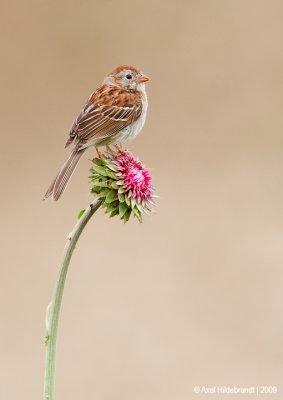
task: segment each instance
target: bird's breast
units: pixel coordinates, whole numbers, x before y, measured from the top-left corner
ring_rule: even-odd
[[[122,133],[121,131],[121,136],[123,136],[122,140],[121,141],[134,139],[140,132],[142,129],[145,123],[147,112],[148,105],[146,93],[144,91],[142,99],[142,109],[140,117],[130,125],[125,128],[124,129]]]

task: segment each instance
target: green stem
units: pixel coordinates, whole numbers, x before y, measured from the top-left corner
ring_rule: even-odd
[[[47,309],[46,322],[46,327],[47,331],[45,339],[46,347],[45,381],[44,392],[44,400],[55,400],[55,376],[56,354],[56,343],[57,337],[59,316],[65,281],[70,261],[77,242],[83,230],[90,219],[95,212],[101,205],[101,200],[95,199],[85,211],[84,213],[78,221],[70,234],[64,250],[63,257],[59,274],[51,302]]]

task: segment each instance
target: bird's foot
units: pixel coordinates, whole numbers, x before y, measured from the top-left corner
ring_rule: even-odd
[[[97,147],[95,147],[98,157],[98,158],[102,158],[102,154]]]
[[[123,148],[122,149],[122,145],[120,142],[119,144],[115,144],[114,146],[118,152],[122,152]]]

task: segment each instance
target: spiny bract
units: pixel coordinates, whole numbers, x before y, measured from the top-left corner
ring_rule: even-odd
[[[152,179],[149,170],[144,167],[139,161],[135,159],[129,151],[125,150],[119,150],[115,152],[107,146],[107,152],[102,154],[101,157],[92,159],[93,165],[91,169],[91,178],[93,186],[91,192],[96,195],[102,201],[102,205],[110,215],[110,217],[119,216],[124,222],[128,221],[132,213],[142,223],[142,214],[150,212],[153,201],[153,188],[151,183]]]

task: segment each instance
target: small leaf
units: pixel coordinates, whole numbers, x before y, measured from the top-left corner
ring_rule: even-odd
[[[94,186],[93,188],[92,186],[91,192],[96,194],[100,192],[101,190],[101,188],[96,186]]]
[[[98,179],[93,180],[93,182],[94,186],[107,187],[108,187],[108,181],[104,178],[99,177]]]
[[[123,203],[125,200],[125,196],[123,194],[119,193],[119,190],[118,193],[118,199],[120,203]]]
[[[111,218],[118,214],[119,214],[119,210],[120,209],[116,208],[111,212],[110,217]]]
[[[115,165],[110,162],[106,161],[105,164],[111,171],[116,172],[117,168]]]
[[[107,195],[105,201],[107,202],[105,203],[110,203],[117,199],[118,198],[117,193],[115,190],[110,190]]]
[[[114,208],[111,203],[105,203],[105,207],[106,207],[108,212],[112,212]]]
[[[135,206],[142,214],[142,205],[138,203],[136,203]]]
[[[130,204],[130,199],[129,199],[127,194],[125,194],[125,200],[126,204],[130,207],[131,203]]]
[[[140,212],[135,206],[133,209],[134,216],[135,215],[139,221],[140,222],[142,222],[142,217]]]
[[[117,177],[115,173],[113,172],[107,167],[106,170],[107,176],[113,179],[117,180]]]
[[[101,192],[99,194],[99,199],[104,199],[107,195],[109,191],[106,187],[105,189],[101,190]]]
[[[96,166],[92,169],[100,175],[104,176],[108,176],[106,171],[104,167],[98,166]]]
[[[112,188],[117,190],[119,188],[114,180],[111,184],[111,186]]]
[[[119,214],[122,218],[123,217],[125,213],[128,209],[129,208],[126,203],[120,203],[119,206]]]
[[[105,165],[105,163],[103,159],[99,158],[95,157],[97,158],[95,158],[92,160],[94,164],[97,164],[95,165],[101,166]]]
[[[77,218],[79,220],[81,218],[85,211],[85,209],[83,209],[78,213]]]
[[[119,203],[118,201],[114,201],[110,203],[105,203],[108,210],[112,211],[117,208],[119,207]]]
[[[122,219],[124,219],[124,222],[128,222],[129,219],[132,211],[129,207],[128,209],[124,215]]]

